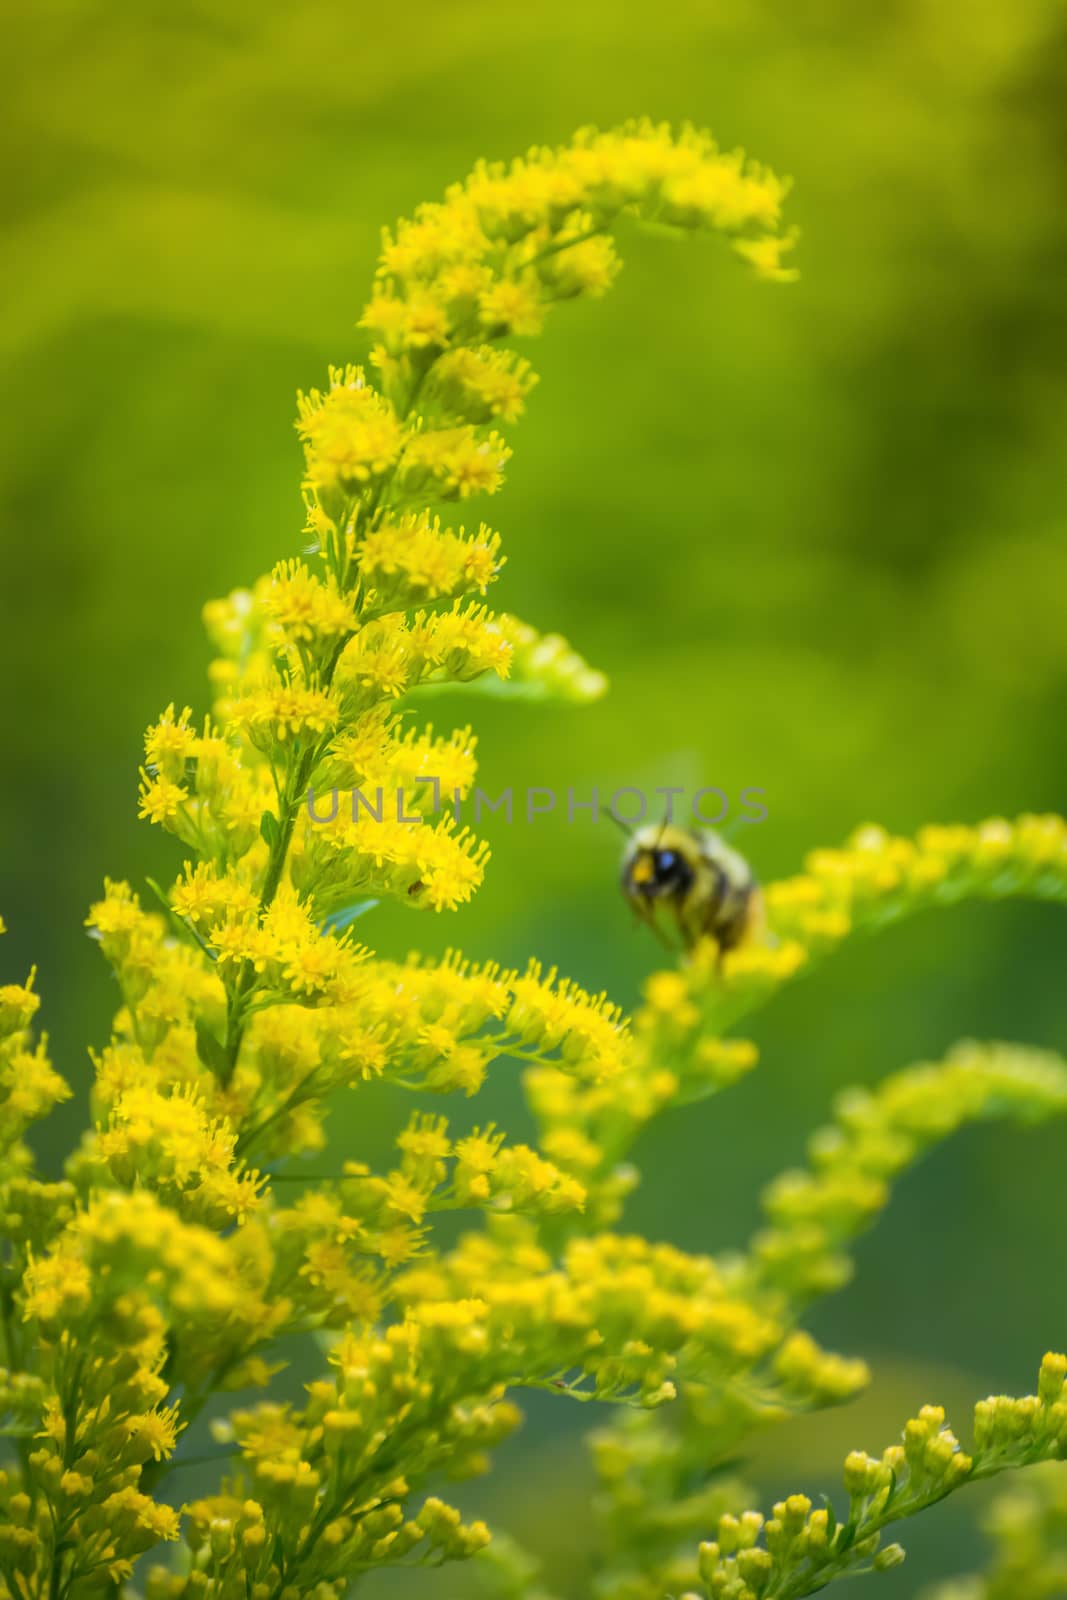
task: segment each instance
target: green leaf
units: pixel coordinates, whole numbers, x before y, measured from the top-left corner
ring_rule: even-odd
[[[170,918],[174,920],[176,916],[167,896],[155,879],[146,876],[145,881],[149,888],[159,901]]]
[[[488,671],[478,677],[463,681],[433,681],[421,684],[408,692],[412,696],[427,697],[448,694],[517,701],[547,701],[552,698],[550,691],[542,682],[530,681],[503,680]]]
[[[230,1069],[229,1057],[222,1043],[201,1019],[197,1019],[196,1026],[197,1053],[202,1063],[217,1075],[225,1075]]]
[[[839,1540],[834,1550],[835,1555],[839,1556],[847,1552],[855,1542],[858,1530],[858,1523],[851,1521],[842,1528]]]
[[[594,669],[562,636],[555,634],[544,635],[514,617],[501,617],[513,646],[510,671],[506,680],[487,670],[463,683],[439,679],[417,686],[411,693],[417,695],[452,692],[513,701],[549,702],[563,704],[587,704],[597,700],[607,691],[608,683],[604,674]]]
[[[267,810],[262,813],[260,824],[260,832],[262,837],[272,851],[276,848],[280,837],[280,829],[278,819],[272,811]]]
[[[332,913],[323,921],[322,928],[323,933],[340,933],[356,920],[379,906],[379,899],[369,898],[351,904]]]

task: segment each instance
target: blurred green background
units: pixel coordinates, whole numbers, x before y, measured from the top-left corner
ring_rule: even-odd
[[[221,4],[20,0],[13,14],[5,115],[2,355],[10,384],[0,454],[4,515],[0,822],[5,980],[36,960],[56,1059],[79,1095],[49,1121],[40,1149],[51,1172],[85,1120],[86,1045],[104,1040],[116,994],[80,923],[105,871],[138,881],[177,863],[170,840],[134,822],[140,732],[169,700],[205,707],[201,602],[250,580],[301,541],[292,392],[363,349],[355,324],[372,272],[380,228],[471,166],[636,113],[701,122],[797,179],[789,210],[803,231],[795,286],[760,285],[714,239],[678,246],[637,234],[622,239],[626,270],[607,301],[559,311],[531,354],[541,373],[504,493],[488,509],[510,556],[496,599],[543,628],[563,631],[613,680],[610,698],[585,711],[439,701],[436,717],[477,718],[486,788],[678,783],[765,788],[770,818],[736,839],[766,877],[869,818],[906,832],[923,822],[1064,807],[1067,565],[1064,506],[1067,27],[1063,6],[1035,0],[810,0],[502,5],[415,0],[395,13],[321,0]],[[656,1126],[637,1152],[645,1174],[629,1223],[696,1249],[739,1243],[755,1220],[759,1184],[796,1157],[838,1086],[876,1077],[968,1034],[1067,1044],[1062,912],[985,906],[907,928],[846,955],[759,1020],[762,1069],[729,1095]],[[965,1424],[967,1396],[1027,1388],[1042,1350],[1067,1338],[1063,1261],[1064,1130],[971,1132],[911,1177],[862,1254],[858,1281],[816,1318],[821,1338],[872,1358],[878,1382],[862,1405],[779,1433],[760,1469],[766,1494],[829,1483],[846,1446],[880,1447],[918,1402],[943,1399]],[[495,858],[477,903],[447,920],[385,914],[366,933],[388,954],[418,944],[521,962],[532,953],[630,1005],[659,950],[631,927],[616,891],[618,835],[556,816],[531,829],[487,823]],[[589,1482],[575,1430],[591,1419],[542,1408],[465,1501],[541,1549],[560,1588],[585,1561],[586,1519],[570,1514]],[[979,1494],[914,1528],[908,1570],[881,1580],[888,1597],[966,1559]],[[377,1147],[401,1112],[382,1095],[339,1104],[332,1130],[347,1152]],[[500,1075],[477,1109],[521,1124],[514,1082]],[[456,1593],[464,1577],[415,1586]]]

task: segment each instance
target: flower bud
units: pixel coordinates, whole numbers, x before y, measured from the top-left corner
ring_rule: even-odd
[[[748,1586],[758,1595],[762,1594],[772,1575],[773,1569],[773,1557],[764,1549],[748,1549],[741,1552],[737,1559],[738,1570]]]
[[[803,1527],[811,1510],[811,1500],[803,1494],[795,1494],[788,1497],[785,1503],[783,1521],[788,1532],[798,1533]]]
[[[858,1499],[866,1496],[874,1485],[874,1471],[877,1465],[864,1451],[852,1451],[845,1460],[844,1469],[844,1486],[851,1497]]]
[[[242,1547],[250,1557],[256,1557],[261,1552],[267,1541],[267,1530],[261,1522],[246,1528],[242,1535]]]
[[[233,1528],[230,1519],[217,1518],[211,1521],[209,1532],[209,1541],[212,1554],[216,1560],[224,1559],[231,1553],[233,1542]]]
[[[883,1548],[875,1557],[872,1565],[875,1571],[886,1571],[899,1566],[904,1562],[906,1555],[904,1548],[898,1543],[893,1543]]]
[[[720,1546],[714,1541],[702,1541],[698,1548],[698,1570],[702,1581],[707,1585],[721,1568],[720,1554]]]
[[[1050,1352],[1044,1356],[1041,1364],[1038,1387],[1039,1398],[1047,1404],[1053,1403],[1061,1397],[1067,1377],[1067,1355]]]

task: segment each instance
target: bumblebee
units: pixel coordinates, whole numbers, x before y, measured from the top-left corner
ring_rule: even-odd
[[[747,941],[762,925],[761,891],[747,862],[710,829],[692,830],[667,824],[641,827],[631,836],[624,854],[621,881],[622,892],[639,917],[659,932],[658,913],[665,910],[677,925],[685,947],[690,949],[703,937],[713,938],[721,955]]]

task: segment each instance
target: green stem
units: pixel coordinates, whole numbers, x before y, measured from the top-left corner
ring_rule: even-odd
[[[0,1330],[3,1336],[5,1364],[10,1372],[22,1371],[22,1359],[18,1347],[16,1335],[16,1325],[14,1319],[14,1287],[6,1284],[0,1290]]]
[[[303,753],[290,777],[280,809],[279,830],[271,850],[260,898],[259,913],[261,917],[273,902],[282,881],[300,804],[322,753],[321,745]],[[236,1068],[247,1021],[246,1002],[256,982],[253,963],[245,962],[229,1001],[225,1047],[227,1064],[221,1079],[225,1087],[230,1081]],[[338,638],[322,670],[321,685],[326,691],[330,688],[342,653],[355,633],[347,633]],[[396,472],[396,466],[380,479],[366,508],[368,522],[372,527],[381,513],[383,497]],[[400,416],[402,422],[409,417],[429,373],[438,357],[434,356],[415,378]],[[354,502],[345,506],[338,520],[341,537],[359,507]]]
[[[240,1135],[234,1149],[235,1156],[245,1156],[263,1132],[302,1103],[313,1096],[314,1091],[308,1089],[307,1080],[302,1080],[290,1094],[262,1119]]]

